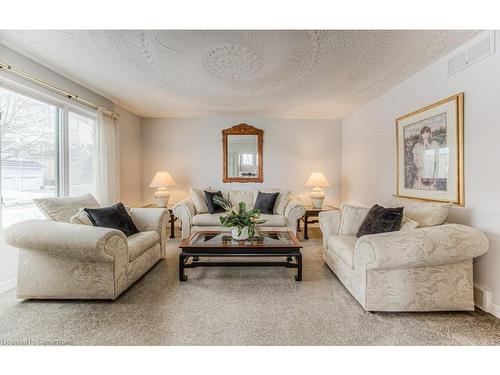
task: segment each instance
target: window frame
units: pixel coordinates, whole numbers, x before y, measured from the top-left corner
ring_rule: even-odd
[[[69,176],[69,113],[72,112],[78,115],[89,118],[95,122],[97,127],[97,113],[88,108],[57,96],[51,95],[41,90],[23,85],[0,76],[0,88],[8,90],[20,95],[26,96],[30,98],[58,108],[59,117],[54,129],[55,139],[55,172],[57,180],[56,185],[56,197],[64,197],[69,196],[70,185]],[[0,231],[3,231],[2,216],[2,202],[1,169],[0,171]]]

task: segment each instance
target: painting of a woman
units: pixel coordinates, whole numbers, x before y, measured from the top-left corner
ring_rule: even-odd
[[[397,172],[396,195],[407,198],[414,198],[442,202],[450,202],[462,205],[464,201],[463,174],[463,93],[460,93],[400,117],[396,121],[397,157]]]
[[[418,142],[413,147],[412,153],[416,169],[416,176],[413,188],[416,189],[422,189],[433,190],[435,189],[434,185],[439,172],[439,144],[432,137],[431,127],[425,126],[421,128]]]

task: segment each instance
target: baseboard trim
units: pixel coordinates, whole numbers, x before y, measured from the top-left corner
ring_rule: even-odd
[[[480,284],[475,283],[473,287],[474,287],[474,302],[476,307],[484,311],[493,315],[498,318],[500,318],[500,306],[493,304],[492,301],[493,294],[490,289]]]
[[[8,291],[9,290],[15,288],[17,284],[17,277],[14,277],[4,282],[0,283],[0,294],[1,294]]]
[[[490,303],[486,310],[486,312],[490,313],[491,314],[500,319],[500,306]]]

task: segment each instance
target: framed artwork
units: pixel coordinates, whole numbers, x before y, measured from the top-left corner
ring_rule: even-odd
[[[431,105],[396,119],[397,159],[397,180],[396,195],[401,197],[414,198],[431,201],[448,202],[464,206],[463,140],[463,110],[464,94],[460,93]]]

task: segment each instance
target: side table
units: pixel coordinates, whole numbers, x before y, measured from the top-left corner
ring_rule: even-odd
[[[165,208],[168,210],[170,218],[169,220],[170,226],[170,234],[169,238],[175,238],[175,229],[174,224],[177,219],[173,213],[173,205],[170,205],[170,204]],[[154,204],[149,204],[145,206],[142,207],[145,208],[156,208],[158,207]]]
[[[311,206],[306,206],[305,209],[306,210],[304,215],[297,223],[297,231],[300,231],[300,221],[302,220],[304,223],[304,238],[305,240],[309,239],[308,234],[308,224],[312,224],[317,223],[320,221],[318,220],[309,220],[309,218],[314,217],[318,217],[320,212],[338,210],[338,208],[332,206],[324,205],[323,205],[321,209],[318,209]]]

